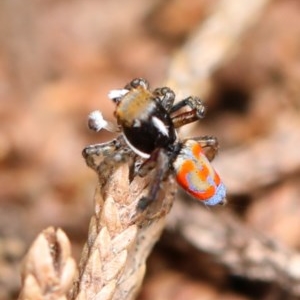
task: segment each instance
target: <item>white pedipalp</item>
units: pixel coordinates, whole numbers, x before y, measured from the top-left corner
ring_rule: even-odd
[[[98,132],[104,128],[105,129],[108,131],[112,132],[116,132],[119,131],[118,127],[114,123],[107,121],[104,119],[102,113],[98,110],[94,110],[96,111],[91,112],[88,117],[88,126],[90,129],[95,131]]]

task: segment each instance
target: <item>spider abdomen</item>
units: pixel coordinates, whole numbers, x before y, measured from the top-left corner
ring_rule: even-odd
[[[210,163],[204,153],[203,149],[200,144],[193,140],[186,140],[182,145],[182,147],[173,164],[174,169],[177,182],[186,192],[198,200],[203,201],[205,204],[210,205],[223,204],[225,199],[226,191],[225,187],[219,176]]]

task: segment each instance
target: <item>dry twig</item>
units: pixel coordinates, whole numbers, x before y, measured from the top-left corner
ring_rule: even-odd
[[[241,37],[257,20],[265,7],[271,0],[255,0],[251,1],[243,0],[238,1],[232,0],[221,0],[216,6],[214,10],[208,18],[202,23],[199,26],[189,40],[178,50],[171,63],[166,85],[178,91],[184,96],[192,94],[197,94],[205,100],[211,91],[211,76],[215,70],[219,68],[231,57],[234,52],[233,50],[237,47],[237,42]]]
[[[225,265],[234,274],[246,277],[246,278],[276,283],[284,289],[295,296],[300,296],[300,255],[299,253],[283,247],[271,239],[264,236],[260,233],[247,227],[227,211],[219,214],[200,207],[190,206],[181,201],[177,201],[173,208],[167,227],[171,230],[181,234],[187,241],[199,250],[212,254],[216,260]]]
[[[83,252],[79,269],[79,277],[74,288],[72,299],[114,299],[134,299],[141,285],[144,276],[146,260],[153,246],[159,237],[164,227],[165,216],[170,209],[174,198],[174,189],[173,178],[169,178],[165,183],[169,186],[160,194],[160,198],[142,213],[137,213],[136,208],[138,202],[147,191],[147,187],[151,179],[151,175],[144,178],[138,176],[129,181],[129,165],[125,163],[112,169],[98,168],[99,184],[95,196],[95,213],[91,220],[88,240]]]
[[[38,236],[32,245],[25,259],[22,274],[22,289],[19,298],[20,300],[41,299],[67,299],[67,293],[69,292],[76,270],[76,265],[74,260],[71,256],[70,242],[64,232],[60,229],[54,229],[53,227],[49,227]]]
[[[272,130],[262,139],[257,140],[243,147],[239,147],[235,149],[230,149],[222,152],[222,160],[219,161],[218,168],[225,179],[227,186],[232,194],[242,194],[251,193],[252,191],[267,185],[274,184],[279,180],[300,170],[300,158],[299,154],[300,140],[300,132],[294,129],[300,127],[299,116],[295,113],[288,112],[281,114]],[[234,156],[234,164],[231,162]]]

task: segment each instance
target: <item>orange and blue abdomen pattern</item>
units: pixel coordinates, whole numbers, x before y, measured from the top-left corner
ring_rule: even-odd
[[[205,204],[210,205],[223,204],[225,201],[226,193],[226,189],[219,176],[210,163],[204,153],[203,149],[199,143],[193,140],[186,140],[183,144],[181,151],[174,162],[174,166],[177,183],[188,193],[197,199],[204,202]]]

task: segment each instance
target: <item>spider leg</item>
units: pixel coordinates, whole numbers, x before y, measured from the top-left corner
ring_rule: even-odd
[[[156,168],[153,181],[151,182],[151,186],[147,196],[142,197],[138,202],[137,209],[141,211],[145,210],[157,197],[160,190],[162,181],[164,181],[168,173],[169,169],[169,158],[165,150],[159,148],[154,151],[149,159],[141,166],[141,170],[142,176],[146,174],[146,169],[149,170],[148,162],[151,166],[150,167],[151,169]]]
[[[136,78],[132,80],[132,81],[125,85],[124,89],[131,90],[140,86],[141,86],[145,89],[148,90],[149,88],[149,84],[147,80],[143,78]]]
[[[170,111],[171,114],[175,113],[186,106],[187,106],[192,110],[180,113],[179,114],[172,117],[172,120],[175,128],[177,128],[195,121],[204,117],[206,112],[205,106],[204,105],[200,98],[196,97],[190,97],[184,99],[179,102],[172,107]]]
[[[115,153],[115,157],[117,160],[118,158],[118,153],[116,153],[115,152],[120,149],[120,148],[125,146],[124,141],[121,137],[119,137],[109,142],[98,144],[90,145],[84,148],[82,152],[82,154],[85,160],[87,165],[91,168],[95,170],[97,170],[99,163],[97,163],[97,159],[105,157],[112,156]]]
[[[145,177],[148,173],[156,167],[159,153],[159,151],[162,149],[158,148],[152,152],[150,157],[147,159],[140,165],[138,171],[137,169],[137,174],[141,177]]]
[[[153,92],[154,95],[160,98],[161,103],[165,109],[169,112],[172,109],[174,101],[175,101],[175,95],[174,91],[167,87],[163,87],[159,88],[156,88]]]
[[[189,138],[182,141],[190,140],[193,140],[199,143],[202,148],[204,148],[205,152],[205,155],[209,161],[212,161],[218,153],[219,145],[217,138],[212,136],[203,136],[199,137]]]

